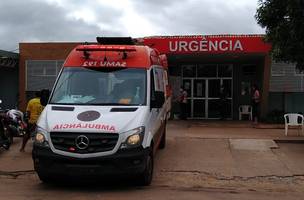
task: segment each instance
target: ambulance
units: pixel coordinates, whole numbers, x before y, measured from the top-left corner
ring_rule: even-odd
[[[159,54],[157,50],[147,46],[136,44],[132,38],[125,38],[97,37],[98,43],[79,45],[72,50],[66,60],[56,81],[48,102],[37,123],[37,131],[34,138],[34,144],[32,154],[35,170],[42,182],[51,182],[66,179],[70,180],[81,177],[86,179],[116,175],[128,176],[141,185],[148,185],[152,182],[154,159],[157,149],[164,149],[166,142],[166,126],[170,113],[171,101],[167,70],[167,60],[165,56]]]

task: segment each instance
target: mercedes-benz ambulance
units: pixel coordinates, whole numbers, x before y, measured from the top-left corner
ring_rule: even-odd
[[[80,177],[87,178],[100,176],[127,175],[133,178],[143,185],[149,185],[152,181],[154,156],[158,148],[164,148],[166,140],[166,125],[170,112],[170,97],[168,91],[167,61],[165,56],[159,54],[157,50],[144,45],[135,45],[131,38],[101,38],[97,37],[98,44],[89,44],[79,45],[71,51],[64,64],[51,93],[49,101],[38,120],[32,155],[35,169],[40,179],[44,182],[54,181],[62,179]]]

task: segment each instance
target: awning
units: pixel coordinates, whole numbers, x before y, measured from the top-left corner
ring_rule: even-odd
[[[18,67],[19,55],[18,53],[9,52],[9,51],[0,50],[0,68],[4,67],[8,67],[13,68]]]

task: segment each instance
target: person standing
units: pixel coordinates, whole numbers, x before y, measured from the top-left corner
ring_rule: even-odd
[[[260,97],[261,99],[260,94],[260,92],[256,84],[255,83],[252,87],[252,105],[253,111],[252,109],[253,115],[253,119],[252,119],[254,124],[257,124],[258,122],[259,111]]]
[[[35,93],[35,97],[28,102],[26,110],[27,113],[29,118],[27,128],[26,134],[24,134],[23,139],[22,145],[20,149],[20,152],[24,152],[25,147],[30,137],[32,132],[35,131],[36,127],[36,124],[39,117],[44,108],[44,107],[41,103],[41,93],[42,92],[38,91]]]
[[[227,101],[228,93],[225,87],[223,86],[225,85],[221,85],[220,92],[219,108],[220,110],[220,120],[224,120],[227,116]]]
[[[180,119],[185,120],[187,119],[187,93],[182,86],[180,89],[179,99],[180,109]]]

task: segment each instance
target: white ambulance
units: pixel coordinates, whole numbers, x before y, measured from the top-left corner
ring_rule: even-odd
[[[135,45],[131,38],[101,38],[97,37],[98,44],[91,44],[79,45],[69,54],[57,79],[48,103],[38,120],[32,155],[35,169],[40,179],[44,182],[55,181],[63,178],[71,180],[76,177],[91,178],[99,176],[126,175],[132,177],[142,185],[149,185],[152,179],[153,171],[153,159],[157,149],[165,147],[166,139],[166,125],[170,112],[170,95],[168,91],[167,69],[166,58],[158,53],[158,51],[147,46]]]

